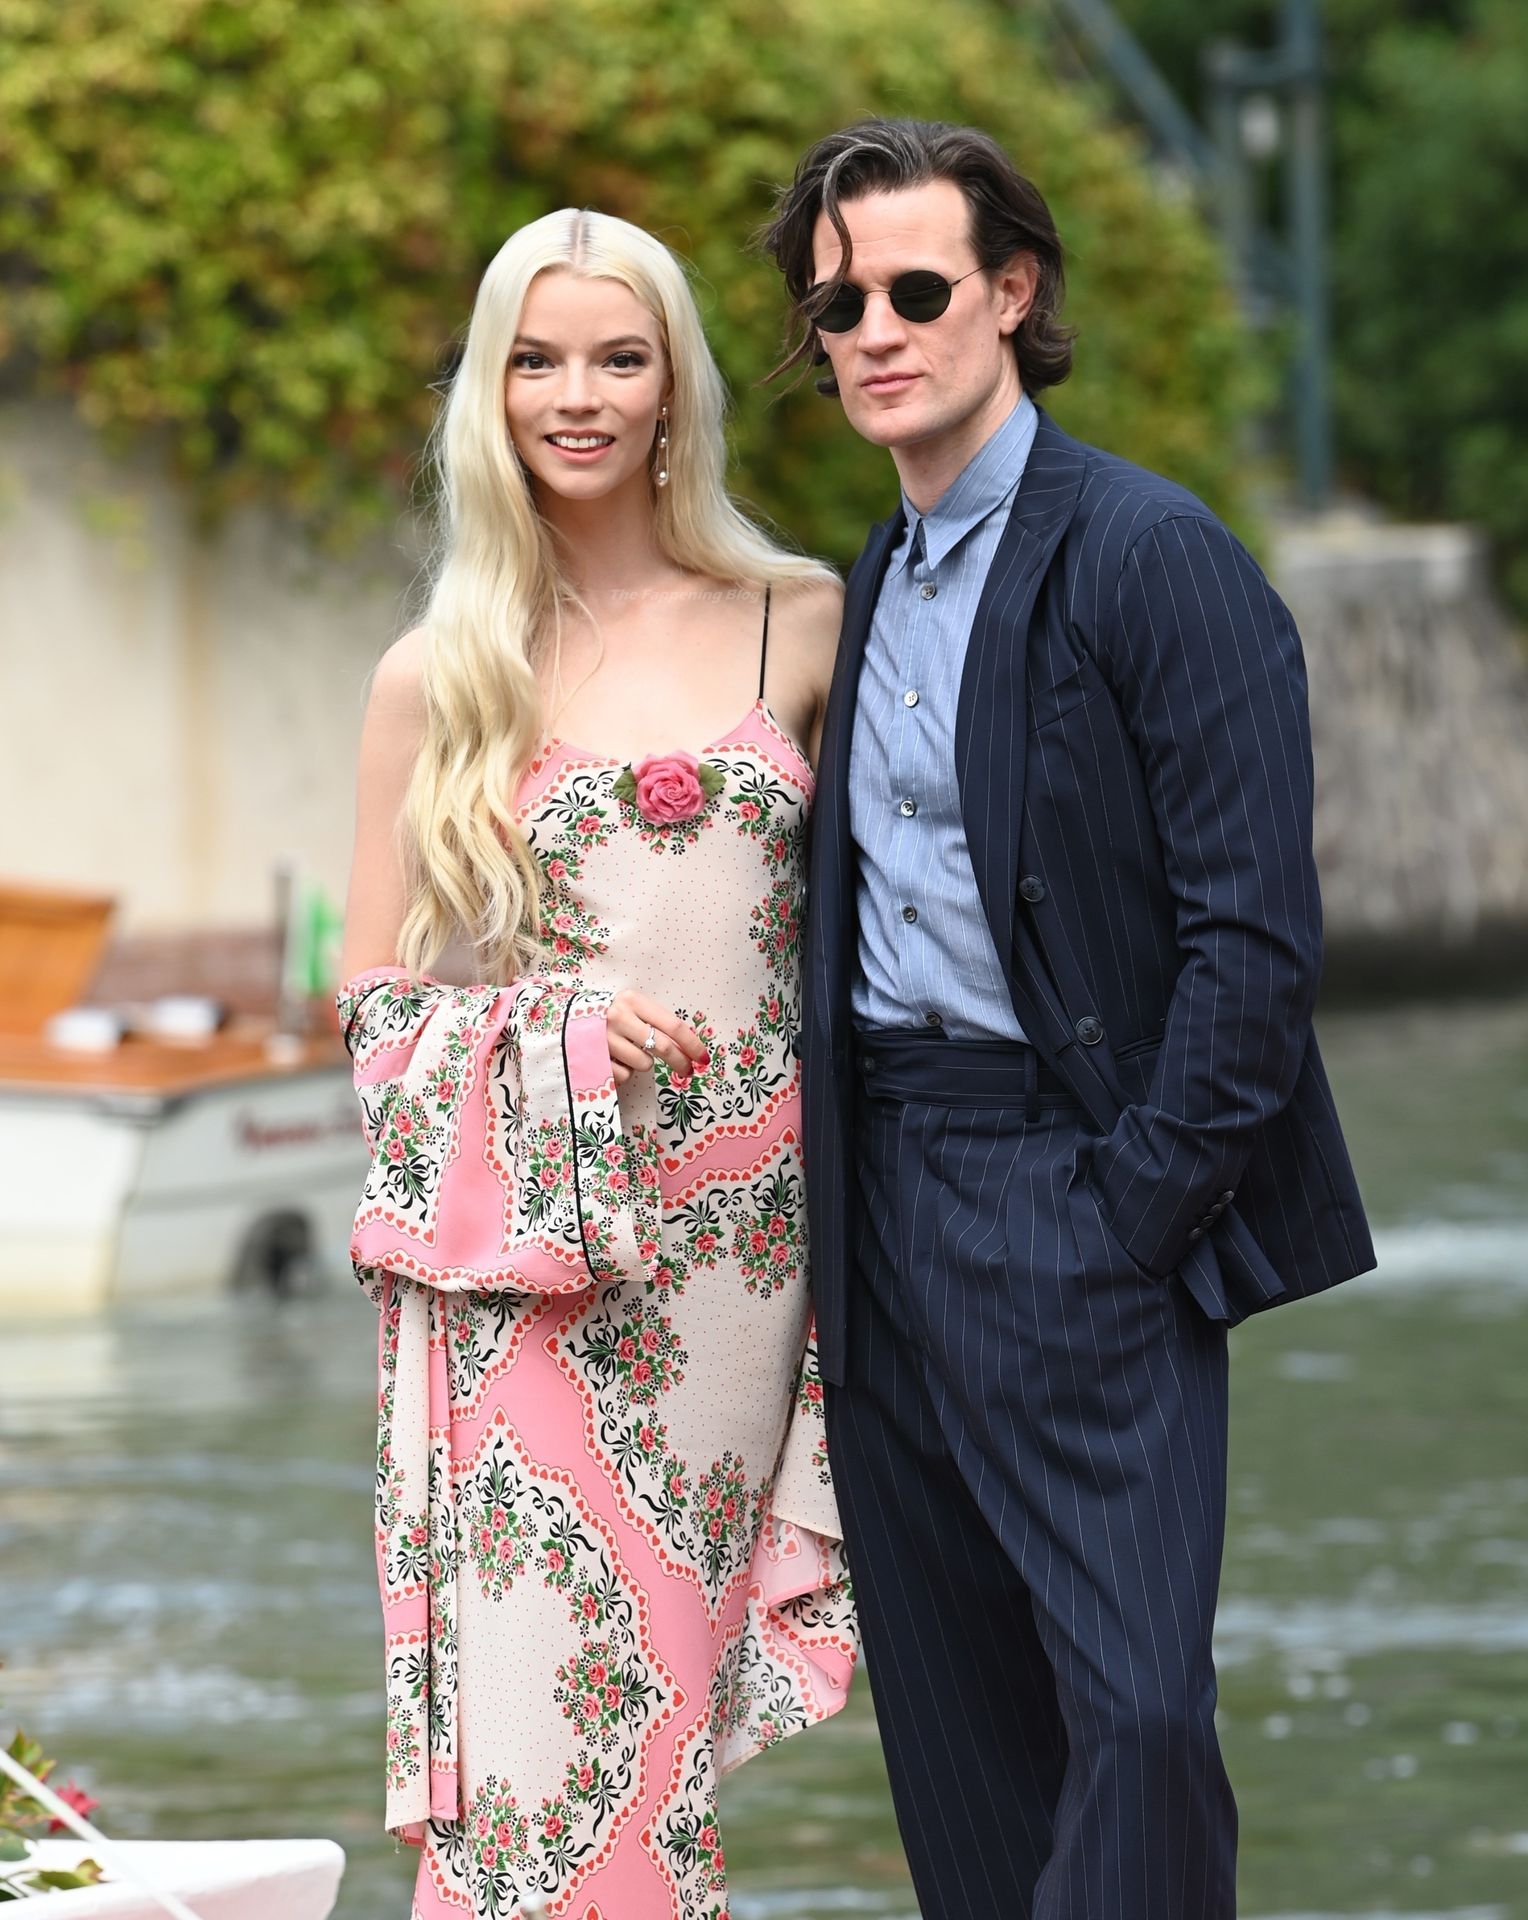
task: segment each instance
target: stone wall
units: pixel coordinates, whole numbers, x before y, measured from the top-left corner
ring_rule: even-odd
[[[1503,966],[1528,982],[1528,656],[1491,595],[1482,542],[1470,529],[1456,526],[1384,526],[1336,517],[1284,530],[1276,541],[1271,571],[1299,624],[1307,655],[1317,779],[1316,844],[1332,959],[1338,971],[1389,966],[1404,973],[1447,973],[1452,965]]]

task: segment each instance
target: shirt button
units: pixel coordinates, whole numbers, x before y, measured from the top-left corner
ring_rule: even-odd
[[[942,1027],[942,1015],[936,1010],[929,1009],[924,1015],[925,1023],[930,1029],[937,1029]]]
[[[903,695],[904,705],[909,708],[915,708],[919,702],[919,695],[916,689],[908,689]]]
[[[926,601],[934,599],[937,593],[937,585],[930,580],[922,584],[919,590],[921,598]]]
[[[915,906],[909,904],[902,907],[902,916],[905,922],[912,924],[918,920],[918,912]]]
[[[903,817],[911,818],[917,814],[917,803],[913,798],[907,797],[900,802],[899,811]]]

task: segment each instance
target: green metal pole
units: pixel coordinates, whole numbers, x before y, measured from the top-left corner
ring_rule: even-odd
[[[1289,91],[1290,129],[1287,181],[1299,334],[1294,398],[1298,452],[1299,489],[1303,505],[1311,512],[1323,511],[1331,500],[1333,481],[1330,360],[1331,354],[1326,249],[1327,216],[1325,170],[1322,53],[1318,0],[1284,0],[1285,43],[1292,71]]]

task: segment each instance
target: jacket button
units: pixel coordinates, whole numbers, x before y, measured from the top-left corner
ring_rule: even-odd
[[[790,1041],[790,1053],[798,1062],[802,1057],[802,1037],[799,1031],[792,1034]]]
[[[1197,1243],[1203,1236],[1203,1229],[1197,1226],[1189,1230],[1187,1238],[1190,1243]]]
[[[1021,878],[1019,885],[1019,892],[1022,899],[1031,904],[1042,902],[1046,896],[1046,889],[1042,880],[1033,875],[1026,875]]]
[[[1218,1197],[1219,1204],[1223,1207],[1229,1205],[1234,1198],[1234,1190],[1227,1190],[1220,1193]]]
[[[1095,1015],[1089,1014],[1079,1019],[1075,1025],[1076,1037],[1085,1045],[1091,1047],[1100,1043],[1104,1036],[1103,1024]]]

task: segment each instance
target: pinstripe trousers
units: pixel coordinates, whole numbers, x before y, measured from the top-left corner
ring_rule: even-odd
[[[907,1035],[860,1035],[856,1144],[859,1228],[850,1302],[846,1383],[826,1389],[829,1447],[894,1802],[924,1920],[1229,1920],[1235,1911],[1236,1809],[1215,1736],[1211,1633],[1225,1527],[1226,1338],[1177,1283],[1151,1277],[1113,1240],[1086,1183],[1090,1130],[1031,1049]]]

